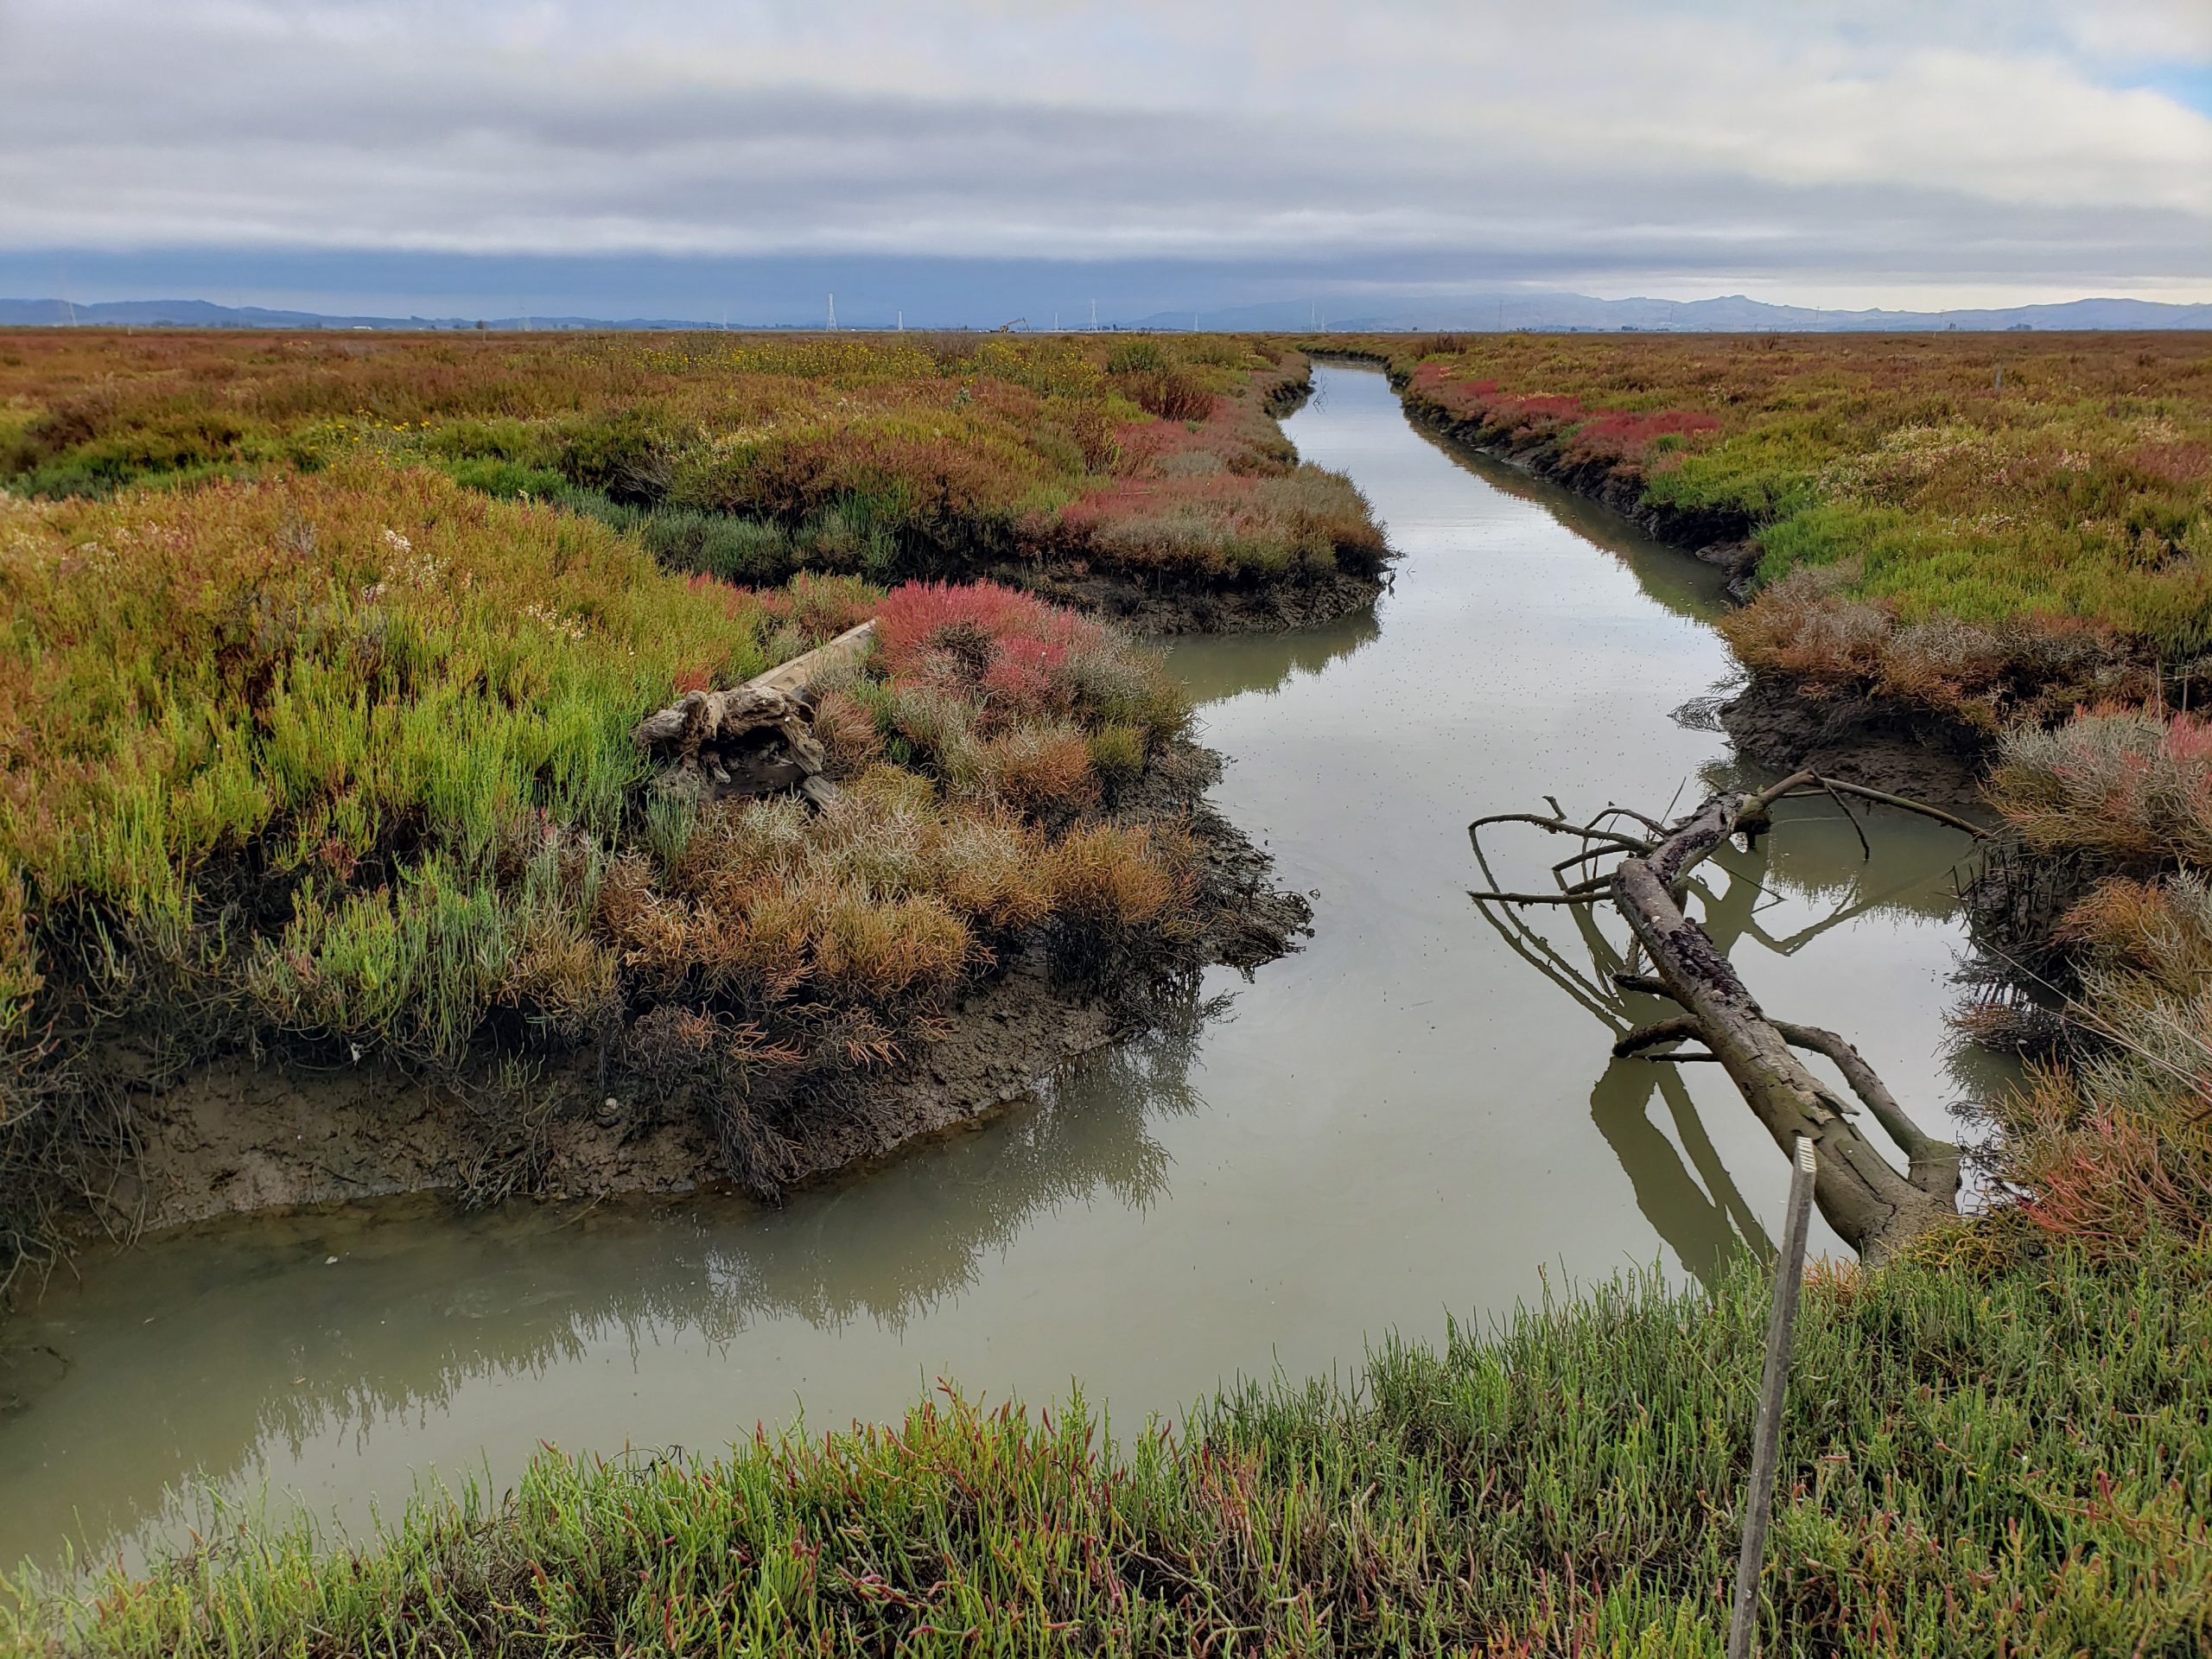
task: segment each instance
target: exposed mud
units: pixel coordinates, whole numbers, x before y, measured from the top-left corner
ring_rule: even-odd
[[[378,1059],[325,1070],[289,1059],[237,1057],[210,1064],[139,1104],[144,1152],[111,1194],[105,1220],[113,1230],[159,1230],[242,1211],[310,1205],[411,1192],[524,1191],[550,1198],[629,1193],[677,1193],[725,1184],[716,1134],[702,1116],[664,1114],[634,1085],[608,1079],[596,1057],[572,1060],[537,1078],[521,1109],[514,1095],[422,1079]],[[1144,1028],[1176,978],[1209,963],[1248,970],[1290,950],[1310,922],[1306,899],[1269,887],[1270,861],[1202,798],[1220,766],[1211,753],[1185,744],[1165,754],[1116,814],[1126,821],[1186,823],[1201,851],[1195,935],[1170,961],[1128,966],[1107,983],[1069,980],[1039,944],[973,988],[949,1014],[948,1032],[862,1085],[860,1096],[795,1147],[786,1186],[868,1163],[916,1138],[974,1122],[1027,1095],[1071,1060]]]
[[[1756,675],[1738,696],[1718,709],[1719,721],[1743,758],[1780,772],[1808,767],[1829,776],[1983,817],[1991,817],[1978,785],[1988,756],[1986,741],[1963,726],[1933,714],[1919,715],[1868,700],[1812,697],[1787,678]]]
[[[1325,580],[1251,588],[1190,589],[1154,587],[1122,575],[1022,567],[993,570],[992,578],[1023,588],[1052,602],[1071,607],[1143,635],[1282,632],[1318,626],[1371,606],[1388,584],[1387,574],[1369,576],[1338,571]]]

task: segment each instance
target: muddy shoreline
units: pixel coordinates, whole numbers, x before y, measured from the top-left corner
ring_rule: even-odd
[[[501,1160],[526,1160],[530,1174],[515,1190],[542,1199],[681,1193],[730,1187],[714,1130],[702,1114],[663,1114],[643,1085],[609,1075],[599,1053],[567,1057],[539,1075],[527,1109],[378,1060],[320,1067],[292,1056],[221,1058],[137,1103],[143,1151],[111,1188],[91,1236],[148,1235],[230,1216],[418,1192],[461,1195],[499,1178]],[[1039,940],[965,991],[946,1014],[950,1029],[863,1087],[847,1109],[795,1147],[786,1189],[850,1173],[920,1138],[974,1124],[1033,1093],[1071,1062],[1147,1027],[1177,986],[1205,965],[1225,964],[1247,972],[1294,948],[1311,920],[1306,899],[1271,886],[1271,861],[1203,798],[1222,764],[1210,751],[1183,742],[1164,754],[1116,815],[1124,822],[1184,823],[1200,849],[1196,934],[1169,959],[1133,964],[1103,982],[1065,978]]]
[[[997,569],[986,573],[990,579],[1025,588],[1040,598],[1110,621],[1136,634],[1155,636],[1283,632],[1323,625],[1372,605],[1388,586],[1388,572],[1368,576],[1340,570],[1323,582],[1255,588],[1191,589],[1153,587],[1122,575],[1029,567]]]

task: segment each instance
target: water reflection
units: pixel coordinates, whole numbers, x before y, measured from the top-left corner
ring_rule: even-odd
[[[1410,429],[1453,461],[1503,494],[1541,508],[1553,520],[1586,542],[1616,556],[1630,569],[1646,595],[1674,614],[1702,622],[1713,622],[1727,609],[1726,571],[1655,540],[1629,519],[1589,498],[1423,426]]]
[[[1373,609],[1368,607],[1317,626],[1282,634],[1255,633],[1212,638],[1173,637],[1161,643],[1168,668],[1185,685],[1196,703],[1204,704],[1251,692],[1274,695],[1295,678],[1316,675],[1379,639],[1382,626]]]

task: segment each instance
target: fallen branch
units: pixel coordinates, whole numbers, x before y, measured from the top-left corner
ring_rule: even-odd
[[[1921,1190],[1952,1201],[1961,1185],[1961,1149],[1928,1135],[1915,1123],[1859,1051],[1839,1033],[1822,1028],[1777,1020],[1775,1026],[1793,1046],[1821,1054],[1836,1065],[1848,1084],[1886,1133],[1909,1157],[1908,1179]]]
[[[1991,831],[1961,817],[1929,804],[1863,785],[1834,779],[1820,779],[1822,785],[1828,790],[1849,794],[1879,804],[1913,812],[1960,830],[1978,840],[1986,839]]]
[[[1821,792],[1831,795],[1847,794],[1918,815],[1958,830],[1978,840],[1987,838],[1989,831],[1965,819],[1929,804],[1863,785],[1830,779],[1815,771],[1804,770],[1791,774],[1764,790],[1745,795],[1745,829],[1751,833],[1763,832],[1767,826],[1768,808],[1781,799]]]
[[[1516,812],[1490,815],[1473,820],[1467,828],[1471,842],[1478,842],[1479,831],[1488,825],[1502,823],[1527,823],[1545,829],[1548,833],[1577,835],[1586,840],[1601,841],[1615,848],[1635,852],[1649,852],[1651,844],[1613,831],[1598,829],[1593,825],[1577,825],[1567,820],[1563,815],[1550,816]]]
[[[1524,905],[1576,905],[1604,902],[1607,895],[1601,892],[1562,892],[1552,894],[1469,890],[1468,896],[1478,903],[1501,902]]]
[[[825,808],[842,795],[835,784],[821,775],[827,757],[811,730],[812,705],[807,690],[814,681],[860,658],[874,639],[872,620],[733,689],[689,692],[679,702],[645,718],[633,733],[639,747],[672,766],[695,772],[707,798],[766,793],[795,787]]]
[[[1972,830],[1937,808],[1830,782],[1803,771],[1758,791],[1726,791],[1713,796],[1649,844],[1570,822],[1565,814],[1493,814],[1470,825],[1471,838],[1489,823],[1520,823],[1605,842],[1623,855],[1611,874],[1608,892],[1656,971],[1611,975],[1616,988],[1667,997],[1683,1012],[1627,1032],[1612,1052],[1674,1062],[1711,1060],[1720,1064],[1781,1149],[1791,1153],[1801,1136],[1811,1144],[1816,1163],[1815,1198],[1836,1233],[1864,1255],[1877,1259],[1955,1214],[1961,1154],[1956,1147],[1921,1130],[1857,1049],[1826,1028],[1770,1020],[1751,995],[1726,957],[1682,910],[1681,894],[1694,868],[1737,834],[1753,836],[1767,829],[1772,804],[1800,790],[1859,794]],[[1900,1173],[1853,1120],[1858,1109],[1808,1071],[1797,1050],[1820,1053],[1836,1065],[1850,1090],[1909,1162]],[[1511,903],[1580,903],[1591,889],[1586,881],[1555,894],[1483,893],[1478,899]],[[1707,1052],[1650,1055],[1645,1052],[1686,1041],[1701,1042]]]

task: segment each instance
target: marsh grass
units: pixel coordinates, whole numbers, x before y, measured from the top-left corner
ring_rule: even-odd
[[[164,334],[57,340],[49,332],[12,334],[0,372],[0,483],[22,494],[63,497],[321,467],[365,452],[435,468],[484,493],[560,505],[634,532],[665,565],[748,584],[780,582],[801,569],[842,571],[881,582],[1020,570],[1040,560],[1198,589],[1295,583],[1379,568],[1384,547],[1361,497],[1342,477],[1299,465],[1271,415],[1306,372],[1296,353],[1251,340],[807,337],[569,335],[467,340],[431,334],[338,341],[304,337]]]
[[[73,1099],[161,1079],[111,1067],[149,1046],[169,1067],[230,1048],[270,1047],[350,1062],[377,1055],[454,1080],[589,1046],[644,1071],[690,1079],[659,1099],[712,1117],[745,1182],[769,1193],[801,1162],[804,1135],[784,1119],[809,1096],[851,1103],[853,1083],[910,1056],[955,993],[1034,937],[1070,963],[1120,950],[1133,963],[1187,953],[1186,917],[1129,894],[1186,893],[1194,854],[1173,835],[1094,823],[1109,779],[1123,783],[1184,730],[1186,708],[1160,668],[1112,631],[999,588],[909,585],[889,594],[852,577],[809,573],[762,591],[665,571],[634,537],[557,507],[499,502],[426,469],[357,456],[311,474],[49,504],[0,495],[0,575],[10,624],[0,661],[8,763],[0,787],[1,1225],[12,1234],[0,1272],[33,1244],[56,1178],[89,1183],[130,1150],[128,1122],[86,1142]],[[652,771],[631,736],[638,719],[687,690],[734,683],[877,614],[885,649],[842,679],[829,712],[832,753],[851,787],[841,809],[815,817],[793,800],[707,804]]]
[[[426,1497],[384,1533],[348,1547],[245,1523],[151,1577],[16,1583],[15,1636],[88,1654],[621,1652],[1616,1653],[1719,1654],[1763,1332],[1764,1285],[1746,1262],[1710,1298],[1632,1279],[1519,1312],[1491,1332],[1456,1329],[1441,1346],[1389,1341],[1343,1382],[1247,1384],[1197,1407],[1180,1427],[1109,1439],[1090,1408],[985,1409],[949,1391],[889,1427],[748,1440],[712,1461],[537,1459],[512,1497]],[[2196,1652],[2212,1633],[2212,1309],[2206,1255],[2168,1242],[2101,1266],[2064,1249],[1993,1268],[1963,1249],[1871,1274],[1821,1268],[1802,1305],[1762,1620],[1764,1651],[1863,1656]]]
[[[2050,954],[2037,972],[2046,990],[2063,989],[2062,1054],[2032,1069],[2026,1087],[1996,1102],[1995,1172],[2021,1196],[2010,1216],[2100,1255],[2132,1255],[2156,1236],[2212,1239],[2212,896],[2204,871],[2212,856],[2212,734],[2199,717],[2152,709],[2086,709],[2055,729],[2021,725],[2004,735],[1988,791],[2017,841],[2016,861],[2049,875],[2059,914],[2045,926]]]

